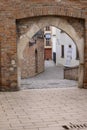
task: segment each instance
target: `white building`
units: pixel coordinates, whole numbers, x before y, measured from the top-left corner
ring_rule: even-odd
[[[75,44],[73,40],[63,31],[52,26],[52,39],[51,37],[52,41],[52,54],[53,60],[56,59],[56,65],[62,65],[70,67],[79,65],[78,52]]]

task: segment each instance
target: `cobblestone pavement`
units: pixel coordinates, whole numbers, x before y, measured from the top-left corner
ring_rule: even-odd
[[[39,88],[52,88],[67,87],[74,87],[78,86],[78,85],[77,81],[63,79],[64,75],[63,68],[62,66],[55,66],[55,64],[51,61],[45,61],[45,71],[42,73],[38,74],[38,75],[31,78],[26,79],[22,79],[21,82],[21,89],[27,89],[25,88],[29,89],[28,88],[32,89]]]
[[[69,130],[87,130],[87,90],[85,89],[80,89],[73,87],[71,88],[56,88],[48,89],[50,88],[44,89],[31,89],[23,90],[15,92],[0,92],[0,130],[65,130],[62,126],[66,127],[66,126],[70,128]]]

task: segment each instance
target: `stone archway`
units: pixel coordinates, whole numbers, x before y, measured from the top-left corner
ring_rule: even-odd
[[[1,59],[0,66],[1,64],[0,82],[1,87],[0,88],[1,92],[2,90],[4,91],[8,90],[10,91],[19,90],[18,85],[18,76],[17,71],[18,67],[17,52],[17,32],[17,28],[16,21],[24,19],[29,19],[29,21],[34,18],[36,19],[44,16],[48,17],[49,16],[63,18],[68,18],[72,20],[71,21],[70,24],[72,25],[78,34],[78,30],[81,31],[82,31],[82,27],[84,30],[83,36],[85,41],[84,54],[84,75],[82,76],[84,79],[83,83],[82,83],[84,88],[87,88],[87,53],[86,55],[87,49],[87,17],[86,10],[87,8],[85,3],[83,2],[75,2],[71,1],[68,3],[62,0],[63,1],[57,2],[59,1],[55,2],[56,1],[51,2],[43,1],[45,2],[39,1],[34,2],[26,1],[22,1],[22,5],[20,0],[16,5],[15,7],[14,2],[15,1],[9,2],[9,5],[6,10],[5,6],[1,7],[4,9],[1,12],[0,29],[1,27],[0,32],[1,34],[0,39],[1,47],[0,45],[1,50],[0,53]],[[80,21],[75,26],[74,22],[75,23],[72,19],[75,19],[76,21]],[[81,27],[78,26],[81,21],[83,21],[82,24],[83,27],[79,26]],[[83,66],[83,62],[79,65]],[[9,10],[9,7],[13,7],[11,8]],[[73,25],[71,23],[72,21],[73,23]],[[2,4],[5,5],[5,4],[6,3]],[[34,24],[33,22],[32,26]],[[7,9],[7,14],[6,12]],[[37,20],[33,21],[34,22]],[[76,29],[77,27],[77,31]],[[30,30],[30,27],[29,28]],[[80,38],[81,40],[81,37]],[[78,41],[79,43],[79,40]]]
[[[23,60],[24,59],[23,54],[23,52],[29,41],[35,33],[39,31],[42,27],[43,28],[48,25],[57,27],[58,28],[66,32],[73,40],[75,42],[79,52],[80,61],[79,72],[80,73],[79,78],[78,85],[79,87],[83,87],[83,72],[84,56],[84,37],[77,34],[79,33],[75,30],[75,27],[71,26],[73,25],[69,23],[66,18],[58,17],[53,17],[55,16],[51,17],[49,16],[47,17],[42,17],[37,20],[34,19],[34,20],[29,28],[27,28],[24,34],[20,35],[20,37],[18,41],[18,57],[19,61],[21,59]],[[19,81],[19,87],[20,85],[20,79]]]

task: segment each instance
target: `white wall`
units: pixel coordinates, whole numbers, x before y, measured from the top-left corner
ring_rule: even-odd
[[[54,27],[52,27],[52,49],[53,47],[52,52],[56,52],[56,65],[64,65],[65,67],[67,56],[67,52],[70,44],[72,47],[72,59],[69,66],[74,66],[79,65],[79,60],[76,60],[76,46],[72,39],[65,33],[61,33],[61,30]],[[61,57],[61,45],[64,45],[64,58]]]

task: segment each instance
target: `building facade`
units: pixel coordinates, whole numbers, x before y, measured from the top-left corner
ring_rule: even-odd
[[[52,46],[53,50],[53,55],[56,54],[56,65],[61,65],[71,67],[78,66],[79,64],[79,56],[78,51],[76,45],[73,40],[68,36],[70,35],[68,35],[62,30],[58,29],[54,27],[52,27],[52,42],[53,48]],[[71,45],[71,51],[70,53],[69,48]],[[69,64],[66,63],[69,61]],[[70,56],[70,60],[68,60],[69,58]]]
[[[50,26],[46,26],[44,29],[44,60],[52,60],[52,46],[51,33],[52,33],[51,28]]]
[[[21,0],[11,0],[7,1],[5,0],[1,0],[0,3],[0,90],[6,91],[7,90],[11,91],[18,90],[20,87],[20,83],[18,79],[19,73],[19,68],[18,59],[24,59],[23,52],[25,48],[34,34],[40,30],[40,29],[49,25],[51,26],[51,25],[61,29],[65,31],[75,42],[77,46],[79,53],[80,62],[79,65],[79,75],[78,86],[80,87],[87,88],[87,1],[85,0],[54,0],[56,1],[50,0],[43,0],[45,1],[39,0],[34,0],[30,1],[26,0],[27,1]],[[18,29],[18,24],[21,28],[21,41],[20,39]],[[20,48],[20,57],[18,57],[18,45]],[[27,21],[28,22],[23,24],[23,21]],[[26,31],[22,32],[22,29]],[[24,44],[22,44],[23,42],[24,40]]]

